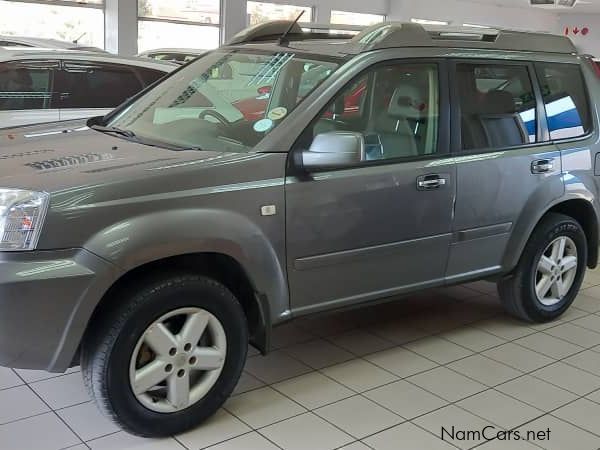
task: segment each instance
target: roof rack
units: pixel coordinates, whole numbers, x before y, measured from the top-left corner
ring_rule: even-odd
[[[400,23],[391,22],[374,25],[365,29],[353,39],[353,43],[361,47],[361,51],[401,47],[464,47],[516,51],[546,52],[553,53],[576,53],[577,51],[571,40],[566,37],[545,33],[537,33],[488,28],[475,29],[471,27],[457,27],[425,25],[413,23]]]
[[[500,29],[486,28],[435,26],[412,23],[386,22],[367,27],[348,25],[304,23],[297,23],[282,20],[263,23],[244,30],[233,37],[228,44],[232,45],[245,43],[277,40],[289,29],[290,38],[299,40],[324,38],[333,39],[350,39],[350,43],[357,53],[378,49],[410,47],[463,47],[500,50],[557,53],[572,54],[578,52],[569,38],[553,34],[524,32]],[[359,32],[357,35],[339,34],[340,31]]]

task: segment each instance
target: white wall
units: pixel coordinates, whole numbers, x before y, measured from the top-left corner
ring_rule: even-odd
[[[563,33],[566,27],[570,27],[571,31],[575,27],[581,28],[588,27],[590,31],[588,35],[584,36],[580,34],[576,35],[570,32],[569,36],[577,47],[580,53],[592,54],[600,57],[600,15],[598,14],[579,15],[571,14],[563,14],[559,16],[558,32]]]
[[[465,23],[469,23],[530,31],[555,31],[558,23],[558,16],[554,13],[542,10],[534,10],[530,8],[515,8],[490,5],[463,0],[390,0],[390,6],[389,19],[407,21],[413,18],[431,19],[451,22],[454,25],[461,25]]]

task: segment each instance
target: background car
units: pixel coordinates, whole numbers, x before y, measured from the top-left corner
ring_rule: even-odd
[[[68,50],[79,50],[92,51],[106,53],[103,49],[97,47],[80,45],[75,42],[64,41],[53,39],[49,39],[32,37],[0,35],[0,47],[15,47],[38,48],[48,48]]]
[[[0,128],[55,121],[83,118],[104,115],[130,97],[177,68],[176,64],[137,58],[126,58],[105,54],[64,50],[14,48],[0,48]]]
[[[138,54],[139,57],[144,57],[162,61],[169,61],[184,64],[202,55],[207,52],[207,50],[186,48],[161,48],[159,49],[149,50]]]

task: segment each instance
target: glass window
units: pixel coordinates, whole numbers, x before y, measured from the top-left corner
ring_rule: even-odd
[[[58,63],[44,62],[32,63],[0,63],[0,110],[15,110],[48,109],[52,107],[54,74],[58,67]]]
[[[220,32],[218,27],[197,25],[191,25],[158,21],[139,20],[138,25],[138,51],[140,52],[158,48],[170,47],[177,48],[183,48],[196,47],[207,50],[215,48],[219,46],[219,38]]]
[[[308,148],[314,137],[319,134],[340,131],[349,131],[361,133],[366,141],[366,160],[376,160],[425,156],[437,153],[439,113],[439,85],[437,64],[399,64],[379,67],[359,77],[341,92],[319,117],[309,131],[308,136],[303,136],[301,146]]]
[[[285,4],[269,3],[252,1],[248,1],[247,3],[248,25],[254,25],[273,20],[295,20],[301,12],[305,12],[299,22],[311,22],[313,19],[313,8],[308,7]]]
[[[117,113],[108,125],[133,131],[139,139],[164,145],[188,148],[202,148],[206,150],[244,152],[250,150],[262,140],[265,135],[280,125],[305,97],[337,69],[339,65],[337,60],[306,57],[297,52],[261,52],[218,50],[206,55],[182,68],[176,76],[170,77],[132,104]]]
[[[372,14],[358,13],[343,11],[333,10],[331,13],[331,23],[335,24],[367,26],[376,24],[384,22],[386,18],[384,15],[376,14]]]
[[[583,77],[579,65],[552,63],[537,63],[536,69],[544,100],[551,139],[560,139],[578,137],[589,133],[592,128],[592,122],[590,109]]]
[[[144,83],[144,87],[148,86],[152,84],[167,75],[160,71],[155,70],[151,69],[147,69],[137,68],[136,71],[139,75]]]
[[[64,80],[60,87],[62,108],[113,108],[124,102],[128,98],[134,95],[142,89],[142,83],[132,69],[124,66],[90,64],[83,62],[67,62],[63,72]]]
[[[75,40],[81,45],[92,46],[104,48],[104,13],[102,8],[26,3],[0,0],[0,34],[24,36],[49,39],[54,39],[71,42]],[[102,4],[102,0],[85,2],[89,3]],[[26,20],[14,20],[18,18],[26,18]]]
[[[528,69],[524,66],[487,64],[457,64],[457,80],[461,113],[461,126],[462,146],[464,150],[510,147],[536,142],[537,125],[536,112],[536,102]]]
[[[187,21],[195,23],[213,24],[218,25],[220,14],[220,0],[138,0],[138,16],[141,18],[149,18],[165,20]]]

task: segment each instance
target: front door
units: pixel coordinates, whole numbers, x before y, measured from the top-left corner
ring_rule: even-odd
[[[353,167],[307,174],[301,171],[291,172],[286,181],[287,259],[292,311],[297,314],[352,304],[441,283],[444,275],[451,238],[452,214],[456,188],[454,163],[447,155],[448,117],[442,105],[447,105],[446,72],[443,64],[434,62],[395,62],[376,66],[361,75],[346,87],[300,138],[293,152],[299,152],[310,147],[315,135],[340,131],[361,132],[366,142],[364,161]]]

